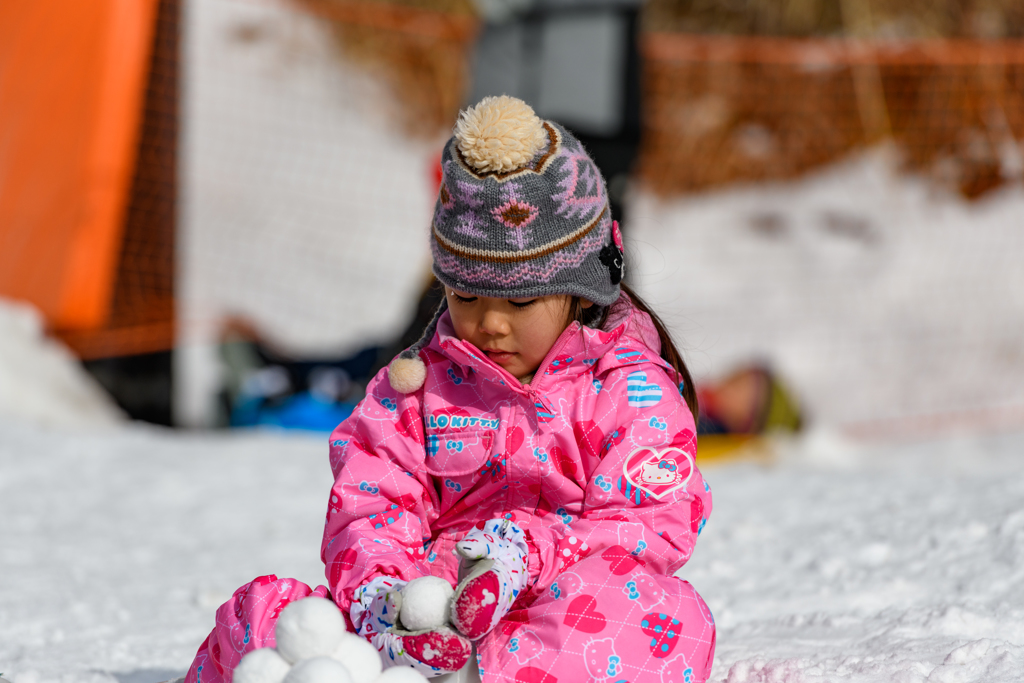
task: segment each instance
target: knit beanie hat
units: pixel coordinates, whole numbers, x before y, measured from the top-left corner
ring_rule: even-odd
[[[540,120],[526,102],[507,96],[485,98],[462,113],[441,157],[442,177],[431,228],[431,245],[434,275],[446,286],[476,296],[500,298],[526,298],[557,294],[581,297],[603,307],[618,299],[623,265],[621,235],[611,217],[604,178],[579,141],[556,122]],[[443,302],[421,339],[392,362],[388,375],[393,388],[406,394],[419,388],[425,379],[425,369],[417,353],[432,337],[445,306]]]

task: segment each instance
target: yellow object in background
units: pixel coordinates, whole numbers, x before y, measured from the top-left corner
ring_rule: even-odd
[[[762,435],[750,434],[705,434],[698,436],[697,457],[698,464],[702,466],[709,462],[721,462],[743,458],[762,459],[771,458],[771,451],[767,440]]]

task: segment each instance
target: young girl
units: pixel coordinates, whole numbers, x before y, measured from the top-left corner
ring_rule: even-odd
[[[694,390],[684,363],[661,322],[622,282],[622,238],[609,213],[604,180],[582,146],[559,124],[541,120],[519,99],[490,97],[463,113],[442,156],[443,177],[430,234],[435,274],[445,288],[445,301],[421,340],[372,380],[362,403],[330,436],[330,460],[334,475],[321,552],[329,585],[314,590],[296,581],[262,577],[243,587],[217,612],[217,625],[198,653],[185,681],[226,682],[245,651],[274,644],[273,625],[285,603],[310,595],[332,597],[355,629],[379,648],[386,665],[412,666],[429,677],[463,668],[474,647],[483,683],[573,683],[579,681],[697,683],[709,677],[715,644],[713,616],[693,587],[672,575],[688,560],[711,507],[711,494],[695,465]],[[449,627],[410,633],[401,627],[402,589],[409,580],[426,575],[440,576],[457,587]]]

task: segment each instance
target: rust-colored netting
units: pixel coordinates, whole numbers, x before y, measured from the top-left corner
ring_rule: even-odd
[[[868,144],[890,139],[895,142],[908,169],[929,174],[973,198],[1006,181],[1021,178],[1020,140],[1024,138],[1024,41],[937,40],[890,44],[838,40],[700,36],[654,33],[645,38],[645,130],[639,175],[660,194],[697,191],[731,182],[790,178]]]
[[[768,2],[733,11],[717,6],[665,0],[652,2],[646,12],[642,42],[644,133],[637,173],[652,189],[664,195],[693,192],[733,182],[790,178],[884,139],[895,142],[909,171],[924,172],[971,199],[1022,174],[1018,142],[1024,135],[1024,39],[993,40],[964,37],[965,31],[979,29],[977,18],[954,1],[940,6],[873,3],[877,20],[918,17],[909,36],[894,40],[812,37],[838,31],[861,35],[859,17],[847,17],[827,3],[812,3],[804,22]],[[449,128],[464,88],[465,61],[475,33],[473,20],[461,0],[296,0],[296,5],[335,23],[346,55],[388,77],[405,109],[406,128],[435,135]],[[997,7],[1001,33],[1016,37],[1024,27],[1024,14],[1005,2]],[[773,29],[790,36],[734,35],[743,31],[764,33]],[[708,36],[700,31],[734,33]]]
[[[470,0],[407,0],[400,2],[373,0],[292,0],[294,6],[331,22],[340,49],[345,58],[369,70],[372,75],[387,81],[403,107],[397,118],[405,132],[414,136],[436,137],[439,131],[449,131],[460,108],[469,77],[467,57],[478,28]]]

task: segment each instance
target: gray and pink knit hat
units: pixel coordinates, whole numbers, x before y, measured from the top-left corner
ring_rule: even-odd
[[[442,179],[431,227],[431,244],[434,274],[444,285],[472,295],[500,298],[521,298],[560,294],[578,296],[605,307],[618,299],[623,268],[621,235],[611,217],[605,183],[600,172],[579,141],[557,123],[540,120],[526,103],[508,96],[489,97],[463,112],[442,154]],[[420,340],[390,364],[391,385],[404,393],[418,389],[426,375],[417,353],[433,336],[443,304]]]

